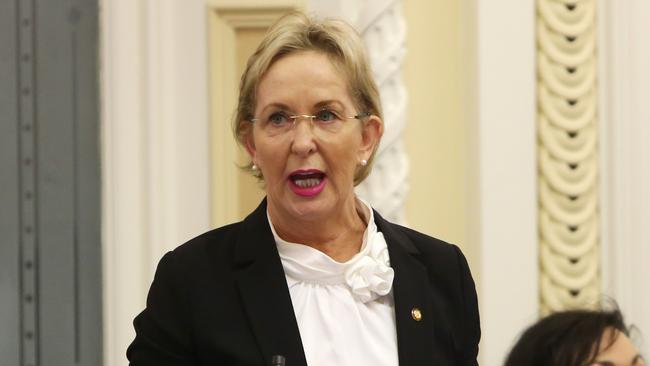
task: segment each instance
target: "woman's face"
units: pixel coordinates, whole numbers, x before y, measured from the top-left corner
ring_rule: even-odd
[[[606,330],[602,339],[598,354],[590,366],[645,366],[645,363],[643,359],[636,348],[627,336],[617,330],[616,331]],[[616,337],[614,342],[612,344],[612,337]]]
[[[345,118],[364,112],[357,109],[348,91],[347,81],[326,55],[313,51],[304,51],[290,54],[277,60],[262,77],[257,88],[254,126],[246,141],[247,151],[264,176],[268,201],[273,214],[292,220],[316,220],[342,211],[346,202],[353,202],[353,179],[361,161],[369,158],[382,133],[381,121],[375,116],[366,117],[363,121]],[[312,123],[308,117],[298,117],[293,124],[293,115],[313,115],[318,116]]]

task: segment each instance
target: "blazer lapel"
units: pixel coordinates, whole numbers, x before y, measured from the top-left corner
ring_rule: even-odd
[[[265,362],[269,363],[273,355],[281,355],[285,357],[288,365],[307,366],[297,323],[285,277],[282,265],[266,215],[266,200],[264,200],[254,212],[246,218],[242,224],[235,249],[235,261],[240,267],[237,274],[237,281],[243,304],[255,336],[265,358]]]
[[[384,236],[388,246],[391,266],[395,272],[393,287],[398,348],[399,365],[417,366],[422,365],[445,365],[445,354],[436,340],[436,327],[444,333],[447,327],[438,310],[432,295],[426,268],[417,258],[419,251],[409,238],[384,219],[375,211],[375,220],[379,230]]]

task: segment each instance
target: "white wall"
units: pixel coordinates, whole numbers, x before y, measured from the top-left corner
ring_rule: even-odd
[[[144,307],[144,300],[157,263],[162,254],[198,233],[207,230],[209,225],[209,174],[207,120],[207,88],[205,42],[205,10],[203,1],[153,0],[149,1],[111,0],[101,2],[101,67],[103,216],[104,330],[105,366],[126,364],[125,351],[134,336],[132,320]]]
[[[479,297],[483,336],[481,344],[481,364],[491,366],[501,365],[515,338],[522,329],[538,318],[538,291],[536,170],[535,37],[534,33],[535,9],[533,0],[517,1],[496,0],[487,2],[470,0],[465,3],[468,13],[467,36],[468,56],[473,64],[469,69],[470,76],[467,83],[468,107],[474,112],[469,115],[469,130],[474,133],[470,138],[470,158],[473,164],[468,174],[470,182],[468,212],[476,212],[468,235],[478,248],[479,278]]]
[[[650,351],[650,151],[650,45],[646,37],[650,32],[650,2],[643,0],[609,1],[601,0],[599,4],[600,36],[601,40],[600,55],[601,104],[600,113],[602,144],[601,151],[603,212],[602,216],[604,269],[603,274],[604,293],[618,302],[628,322],[635,324],[640,330],[645,341],[642,347],[646,357]]]

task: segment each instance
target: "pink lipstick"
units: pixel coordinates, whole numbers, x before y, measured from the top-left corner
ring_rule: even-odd
[[[304,170],[296,170],[289,175],[288,184],[292,191],[296,194],[303,197],[313,197],[322,192],[326,184],[327,179],[326,175],[322,171],[315,169],[308,169]]]

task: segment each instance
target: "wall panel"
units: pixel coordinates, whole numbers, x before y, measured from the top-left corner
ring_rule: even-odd
[[[460,41],[463,21],[462,2],[436,1],[420,1],[404,0],[403,4],[405,19],[407,23],[407,51],[403,70],[404,78],[408,93],[407,124],[404,132],[406,148],[411,166],[409,184],[410,188],[406,202],[406,212],[409,225],[418,230],[460,245],[466,255],[473,261],[475,246],[467,241],[466,232],[468,227],[467,186],[467,156],[468,132],[464,118],[463,97],[463,87],[465,63],[463,46]]]
[[[282,15],[294,7],[290,4],[281,4],[276,7],[258,8],[246,6],[225,6],[215,2],[210,9],[208,24],[209,32],[211,114],[212,178],[212,222],[214,226],[220,226],[240,220],[250,213],[259,203],[264,195],[259,182],[247,172],[241,169],[249,161],[247,153],[235,143],[232,131],[232,119],[235,113],[239,81],[247,60],[257,47],[269,26]]]
[[[19,365],[21,341],[20,333],[21,327],[20,317],[21,293],[20,273],[21,269],[20,244],[20,225],[21,221],[20,212],[21,197],[19,168],[20,164],[20,132],[18,100],[19,53],[18,42],[19,19],[17,15],[17,2],[13,1],[0,2],[0,42],[3,46],[0,52],[0,111],[2,111],[2,121],[0,125],[0,168],[2,172],[0,176],[0,322],[0,358],[11,365]]]

